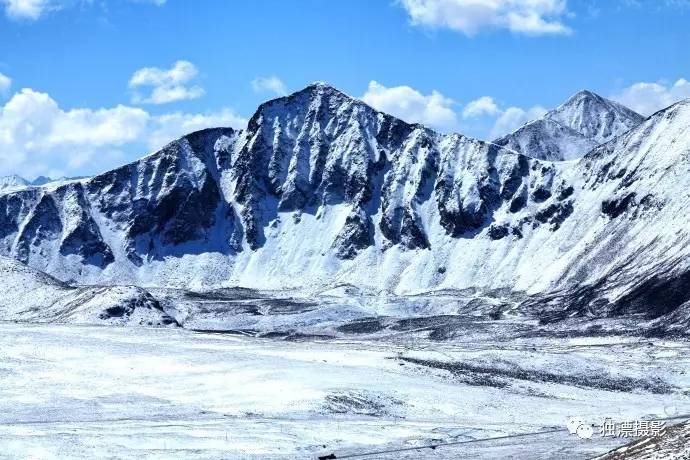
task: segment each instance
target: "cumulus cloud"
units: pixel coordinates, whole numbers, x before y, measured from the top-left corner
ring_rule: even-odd
[[[542,117],[547,111],[547,109],[541,106],[534,106],[526,110],[518,107],[510,107],[502,111],[501,111],[492,128],[490,134],[490,139],[495,139],[504,135],[512,132],[519,128],[526,123],[535,119]]]
[[[141,109],[119,106],[109,109],[76,109],[65,111],[59,108],[57,103],[47,94],[34,91],[30,89],[22,89],[3,106],[0,115],[0,150],[3,154],[2,168],[7,172],[36,168],[40,163],[50,164],[55,161],[75,167],[83,163],[88,157],[87,153],[105,146],[119,146],[137,139],[143,135],[150,116]],[[81,160],[75,161],[78,156]]]
[[[640,82],[632,85],[613,95],[611,98],[644,115],[650,115],[659,110],[667,107],[679,101],[690,97],[690,82],[682,78],[671,84],[660,82],[653,83],[647,82]]]
[[[135,91],[132,103],[164,104],[177,101],[199,98],[205,94],[204,89],[197,85],[189,86],[188,84],[198,76],[198,69],[189,61],[179,60],[169,69],[163,69],[155,67],[147,67],[137,70],[130,79],[129,87]],[[137,91],[141,88],[151,88],[149,96],[143,96]]]
[[[12,82],[12,80],[4,74],[0,73],[0,95],[6,94],[8,92]]]
[[[407,12],[413,25],[435,28],[445,28],[461,32],[468,36],[473,36],[484,29],[506,29],[512,32],[530,35],[561,34],[568,34],[572,30],[561,21],[568,13],[566,0],[399,0]]]
[[[475,118],[483,116],[492,116],[498,114],[500,111],[498,106],[492,97],[484,96],[468,103],[463,110],[463,118]]]
[[[114,166],[124,158],[123,150],[145,146],[153,150],[182,135],[194,130],[214,126],[227,126],[242,127],[247,122],[229,109],[223,109],[215,113],[199,114],[174,113],[155,116],[140,108],[121,105],[111,108],[79,108],[68,110],[61,109],[57,102],[47,94],[24,88],[12,96],[0,109],[0,150],[2,157],[0,164],[0,175],[16,173],[30,177],[42,174],[54,174],[58,170],[63,174],[80,174],[83,166],[89,164],[89,171],[97,171],[103,168]]]
[[[287,94],[286,88],[282,80],[275,76],[270,76],[268,77],[258,77],[254,79],[251,83],[253,90],[257,93],[261,93],[268,92],[273,93],[278,96],[283,96]]]
[[[435,90],[426,95],[408,86],[387,87],[375,81],[370,81],[367,92],[360,98],[365,102],[378,110],[388,113],[410,123],[420,123],[445,132],[457,130],[458,125],[457,115],[452,107],[454,102]]]

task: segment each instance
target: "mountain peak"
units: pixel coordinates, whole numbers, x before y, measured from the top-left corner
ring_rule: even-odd
[[[32,182],[31,180],[31,185],[38,186],[44,185],[53,181],[53,179],[49,177],[45,176],[37,176]]]
[[[307,95],[311,98],[324,95],[345,97],[349,99],[355,99],[328,83],[323,81],[316,81],[311,83],[303,88],[288,95],[273,100],[275,101],[287,99],[293,99],[300,96]]]
[[[645,117],[618,103],[605,98],[589,90],[583,89],[571,96],[560,106],[546,113],[543,117],[525,125],[514,132],[494,141],[498,144],[536,158],[550,160],[569,160],[582,157],[596,146],[605,143],[639,125]]]
[[[560,123],[601,144],[610,140],[640,124],[645,117],[618,103],[603,97],[589,90],[581,90],[572,96],[562,105],[547,113],[544,117]]]
[[[630,117],[644,119],[642,115],[638,114],[632,110],[616,102],[606,98],[592,91],[586,89],[582,89],[571,96],[562,104],[548,113],[553,114],[561,113],[567,110],[574,110],[578,111],[587,110],[603,110],[624,112]]]
[[[579,100],[585,98],[600,100],[606,99],[592,91],[586,89],[582,89],[574,94],[567,100],[565,104],[567,104],[572,101]]]
[[[317,80],[307,85],[307,88],[313,87],[316,88],[324,89],[337,90],[337,88],[336,88],[327,82]]]
[[[269,120],[283,120],[279,123],[288,123],[288,120],[293,120],[289,123],[299,125],[306,119],[320,119],[324,121],[338,118],[347,123],[346,118],[353,114],[361,114],[372,121],[381,115],[388,119],[396,118],[391,115],[381,113],[361,100],[346,93],[325,82],[317,81],[291,94],[268,101],[260,105],[249,121],[247,128],[248,133],[255,132],[261,124],[265,123]],[[401,120],[396,119],[396,123],[401,123],[409,125]]]
[[[0,190],[18,187],[23,187],[29,185],[29,181],[15,174],[11,175],[0,177]]]

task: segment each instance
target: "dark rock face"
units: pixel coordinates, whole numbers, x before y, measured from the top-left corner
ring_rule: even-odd
[[[630,292],[618,299],[611,314],[622,315],[628,315],[633,314],[644,315],[648,318],[657,318],[674,311],[682,305],[690,300],[690,271],[679,273],[660,273],[646,280],[638,285]]]
[[[560,192],[559,191],[558,198],[560,200],[564,200],[568,198],[573,195],[575,189],[571,186],[564,186]]]
[[[536,202],[542,202],[550,198],[551,194],[550,190],[545,188],[540,187],[532,192],[532,199]]]
[[[90,208],[87,201],[82,184],[78,183],[62,187],[55,192],[57,196],[74,200],[76,207],[74,207],[72,216],[73,224],[63,232],[63,238],[59,247],[60,254],[67,256],[72,254],[80,256],[84,263],[103,268],[113,262],[114,258],[111,248],[104,242],[98,226],[90,214]]]
[[[0,196],[0,240],[14,234],[19,230],[19,225],[28,214],[32,208],[36,205],[39,198],[39,193],[35,190],[25,190],[12,194]]]
[[[493,240],[499,240],[508,236],[510,230],[508,226],[502,225],[490,225],[488,233],[489,237]]]
[[[59,254],[64,256],[75,255],[80,256],[83,262],[103,268],[114,260],[112,252],[102,239],[98,226],[92,218],[82,185],[77,183],[59,187],[53,193],[46,193],[38,189],[29,189],[0,197],[0,210],[9,211],[0,228],[0,239],[14,234],[14,255],[18,259],[28,263],[34,254],[39,259],[44,259],[51,251],[51,246],[58,245]],[[13,248],[9,247],[5,250],[11,253]]]
[[[617,198],[603,201],[601,206],[602,212],[612,219],[614,219],[619,216],[635,204],[635,192],[628,194],[621,198]]]
[[[569,217],[572,213],[574,208],[572,202],[569,201],[561,203],[554,203],[545,208],[538,211],[535,215],[535,220],[541,223],[548,223],[552,224],[552,230],[557,230],[567,217]]]
[[[49,195],[44,195],[37,204],[27,222],[19,233],[16,244],[16,255],[18,260],[27,263],[33,254],[44,255],[41,247],[44,242],[56,240],[59,236],[63,229],[59,211],[54,199]]]
[[[351,259],[355,257],[359,251],[373,245],[374,243],[374,226],[369,217],[363,209],[355,209],[346,218],[345,225],[337,237],[334,243],[337,257],[344,259]]]
[[[157,153],[140,161],[96,177],[88,183],[89,195],[100,212],[109,218],[126,232],[125,244],[128,258],[136,264],[141,263],[144,257],[160,257],[175,252],[175,247],[199,241],[198,251],[220,249],[229,246],[234,227],[234,214],[229,204],[225,202],[218,183],[219,177],[218,165],[228,162],[228,149],[214,150],[215,142],[224,137],[230,138],[236,134],[230,129],[212,129],[194,133],[170,144]],[[214,241],[212,233],[218,225],[227,231],[227,239]]]

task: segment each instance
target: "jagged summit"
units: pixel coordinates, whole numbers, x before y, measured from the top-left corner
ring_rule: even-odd
[[[569,98],[560,106],[546,113],[543,117],[528,123],[512,133],[495,140],[497,144],[536,158],[555,161],[571,160],[580,158],[595,147],[609,141],[639,125],[646,118],[616,102],[607,99],[589,90],[581,90]]]
[[[287,101],[298,100],[309,100],[317,97],[321,97],[325,96],[337,98],[343,100],[357,101],[357,99],[349,95],[328,83],[321,81],[317,81],[311,83],[303,88],[286,95],[272,99],[261,104],[257,110],[257,112],[261,110],[261,107]]]
[[[321,113],[326,113],[330,116],[334,116],[337,111],[353,105],[364,106],[373,111],[373,109],[357,99],[350,96],[327,83],[321,82],[316,82],[288,95],[275,98],[260,104],[248,123],[247,131],[252,132],[256,130],[261,120],[278,116],[292,117],[298,119],[305,114],[318,108]]]

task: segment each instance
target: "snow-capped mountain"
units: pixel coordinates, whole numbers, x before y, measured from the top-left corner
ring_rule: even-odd
[[[433,289],[504,288],[548,295],[553,308],[573,312],[599,311],[614,314],[624,307],[631,313],[647,308],[661,315],[684,302],[677,285],[686,282],[689,231],[684,211],[690,203],[690,140],[685,134],[690,124],[690,101],[674,105],[574,162],[555,164],[457,134],[445,135],[391,117],[324,84],[314,84],[297,93],[261,104],[244,131],[222,128],[204,130],[180,138],[153,155],[93,178],[55,186],[27,188],[0,195],[0,251],[67,282],[181,286],[200,288],[236,285],[270,288],[314,289],[341,283],[355,284],[362,289],[414,292]],[[663,300],[645,303],[650,291],[674,293]],[[626,295],[638,300],[621,304]]]
[[[33,186],[56,185],[77,180],[85,179],[85,177],[63,177],[55,179],[45,176],[39,176],[32,181],[27,180],[20,176],[16,175],[0,176],[0,193],[11,190]]]
[[[646,118],[616,102],[609,100],[589,91],[580,91],[571,97],[563,104],[557,108],[548,112],[541,118],[528,123],[512,133],[495,140],[497,144],[535,158],[553,161],[571,160],[580,158],[595,147],[623,134],[641,123]]]
[[[630,130],[644,121],[645,117],[618,103],[602,97],[590,91],[583,90],[570,97],[564,104],[546,114],[544,118],[557,122],[578,132],[588,138],[602,144]]]
[[[4,176],[0,177],[0,194],[2,191],[9,190],[29,186],[30,182],[23,178],[17,175],[10,175],[8,176]]]

